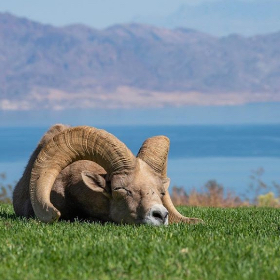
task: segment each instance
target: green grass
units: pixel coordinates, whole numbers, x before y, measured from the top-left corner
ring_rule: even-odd
[[[172,225],[167,227],[135,226],[119,226],[111,224],[102,225],[93,223],[77,222],[72,223],[60,222],[50,225],[43,224],[33,219],[29,220],[16,218],[10,205],[0,204],[0,271],[1,279],[26,279],[30,280],[35,279],[150,279],[239,279],[280,279],[280,210],[268,208],[249,208],[229,209],[180,207],[180,211],[186,215],[198,217],[204,219],[205,224],[192,226],[184,225]]]

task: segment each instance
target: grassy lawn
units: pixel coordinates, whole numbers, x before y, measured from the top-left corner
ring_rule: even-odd
[[[244,208],[230,209],[182,207],[178,209],[186,215],[198,217],[204,219],[205,224],[192,226],[184,225],[174,225],[166,227],[134,226],[118,226],[110,224],[103,225],[91,223],[79,222],[72,223],[60,222],[50,225],[43,224],[35,220],[19,219],[15,217],[11,205],[0,204],[0,275],[3,280],[14,279],[79,279],[185,279],[280,279],[280,210],[269,208]]]

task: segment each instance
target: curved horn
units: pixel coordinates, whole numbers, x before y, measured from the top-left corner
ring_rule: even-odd
[[[37,157],[41,150],[50,139],[61,132],[70,127],[65,125],[60,124],[56,124],[49,129],[44,135],[39,142],[37,147],[31,155],[26,167],[22,176],[16,185],[13,192],[13,205],[16,215],[28,217],[34,215],[33,210],[30,204],[29,186],[30,182],[32,168]],[[24,206],[22,201],[26,201]]]
[[[147,163],[155,172],[159,174],[163,177],[167,177],[167,161],[170,143],[170,139],[165,136],[154,136],[156,137],[152,137],[145,140],[137,155],[137,157],[141,159]]]
[[[164,136],[154,136],[156,137],[149,138],[144,142],[138,153],[137,157],[144,161],[157,173],[166,181],[166,192],[162,199],[163,204],[169,212],[169,223],[181,223],[179,222],[188,223],[197,223],[199,219],[185,217],[179,213],[172,202],[170,195],[168,191],[169,183],[170,182],[167,176],[167,161],[169,149],[169,144],[170,142],[168,138]]]
[[[135,158],[129,149],[119,140],[111,134],[103,130],[85,126],[68,128],[50,140],[46,146],[42,149],[35,162],[32,171],[30,183],[30,192],[31,202],[36,216],[43,222],[52,222],[56,220],[60,217],[60,213],[53,205],[50,201],[50,192],[56,178],[61,171],[67,166],[75,161],[85,159],[94,161],[103,167],[109,175],[124,171],[133,169],[135,165]]]

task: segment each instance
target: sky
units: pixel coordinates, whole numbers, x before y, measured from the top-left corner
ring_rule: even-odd
[[[32,19],[45,23],[51,23],[55,25],[63,25],[78,22],[98,28],[103,28],[118,23],[127,22],[131,21],[134,17],[141,16],[161,16],[168,15],[170,11],[174,11],[181,5],[185,3],[191,3],[194,1],[170,0],[143,0],[139,1],[123,0],[57,0],[40,1],[36,0],[10,0],[8,1],[0,1],[0,11],[8,11],[17,15],[25,16]]]
[[[132,1],[128,0],[51,0],[46,1],[30,0],[11,0],[0,2],[0,12],[9,12],[15,15],[25,17],[43,23],[51,24],[57,26],[63,26],[76,23],[84,24],[99,29],[104,28],[118,23],[139,22],[170,28],[181,26],[202,31],[219,36],[224,36],[233,33],[238,33],[242,35],[249,36],[261,33],[268,33],[280,31],[280,0],[151,0]]]

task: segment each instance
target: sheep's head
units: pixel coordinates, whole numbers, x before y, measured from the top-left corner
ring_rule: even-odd
[[[56,178],[63,168],[74,162],[80,160],[91,160],[99,164],[107,171],[107,175],[106,179],[96,174],[92,174],[88,171],[82,172],[82,178],[85,184],[94,191],[103,193],[107,198],[109,202],[110,219],[118,223],[141,224],[161,225],[168,224],[168,215],[170,222],[188,222],[189,220],[178,213],[171,201],[167,189],[169,185],[169,180],[166,175],[167,158],[169,147],[169,139],[164,136],[158,136],[147,139],[143,144],[136,158],[131,152],[122,142],[112,135],[105,131],[89,127],[77,127],[67,129],[60,133],[50,140],[40,153],[33,166],[30,184],[30,195],[33,208],[36,216],[43,222],[52,222],[56,220],[60,217],[60,213],[53,205],[50,201],[50,195],[51,189]]]
[[[157,175],[145,162],[138,158],[137,157],[135,169],[127,174],[119,174],[113,175],[111,179],[106,178],[88,171],[82,171],[82,177],[83,181],[92,191],[101,192],[107,197],[110,210],[110,216],[113,221],[118,223],[141,224],[148,224],[157,225],[168,224],[168,210],[163,206],[162,199],[166,191],[166,184],[169,180],[164,179]]]

